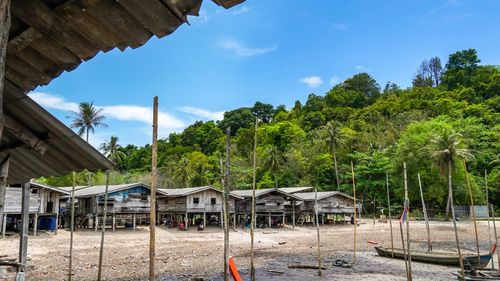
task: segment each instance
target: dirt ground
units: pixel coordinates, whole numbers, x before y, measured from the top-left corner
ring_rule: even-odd
[[[257,230],[255,238],[257,280],[401,280],[406,280],[404,261],[378,257],[368,240],[374,240],[385,246],[390,246],[390,232],[388,223],[377,223],[373,226],[371,220],[364,220],[358,228],[357,245],[357,263],[351,268],[333,267],[333,261],[340,258],[348,261],[352,261],[353,237],[353,225],[321,226],[321,253],[326,270],[323,271],[323,277],[319,278],[317,270],[303,269],[288,269],[289,264],[316,264],[317,242],[315,227],[305,227]],[[222,266],[223,233],[220,228],[210,228],[202,232],[197,232],[195,228],[185,232],[158,227],[156,233],[156,270],[159,280],[191,280],[199,276],[205,280],[223,280],[221,272]],[[149,261],[149,228],[145,227],[135,231],[120,229],[115,232],[106,232],[104,257],[103,280],[147,280]],[[27,275],[27,280],[66,280],[69,260],[69,232],[62,230],[56,235],[41,233],[38,237],[29,236],[28,256],[30,269]],[[101,233],[90,230],[75,232],[74,241],[73,280],[96,280]],[[244,280],[249,280],[248,276],[250,241],[249,230],[236,229],[230,233],[230,253],[234,258]],[[413,263],[413,280],[455,280],[452,274],[457,268],[417,263]],[[432,239],[435,250],[441,249],[454,250],[454,238],[452,222],[431,222]],[[427,240],[424,222],[411,221],[411,247],[425,249]],[[475,247],[473,222],[458,222],[461,245],[470,251]],[[0,239],[0,255],[17,256],[19,241],[18,235]],[[478,222],[482,251],[488,251],[489,247],[487,222]],[[398,221],[393,221],[395,247],[401,247],[401,241]],[[0,269],[0,280],[13,280],[13,274]],[[267,270],[283,271],[285,274],[273,274]]]

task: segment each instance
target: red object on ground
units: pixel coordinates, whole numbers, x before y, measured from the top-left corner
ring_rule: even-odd
[[[380,244],[378,242],[371,240],[366,241],[371,244],[376,244],[374,245]]]
[[[238,271],[234,261],[233,257],[230,256],[229,259],[229,269],[231,274],[233,278],[233,280],[238,281],[242,281],[242,279]]]
[[[495,253],[497,248],[497,244],[495,244],[497,243],[493,244],[491,251],[491,254],[494,254]]]

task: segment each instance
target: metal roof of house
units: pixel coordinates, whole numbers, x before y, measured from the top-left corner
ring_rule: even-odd
[[[338,195],[349,198],[353,200],[354,198],[344,193],[337,191],[324,191],[322,192],[317,192],[318,200],[324,199],[329,197]],[[293,194],[300,198],[304,201],[314,201],[315,199],[315,192],[304,192],[302,193],[297,193]]]
[[[288,194],[292,194],[300,192],[310,191],[314,188],[312,187],[280,187],[282,188],[277,188],[281,191],[288,193]]]
[[[35,182],[31,181],[33,182],[30,182],[30,188],[41,188],[46,189],[63,194],[64,195],[69,195],[70,193],[70,191],[60,188]]]
[[[218,192],[223,193],[223,191],[214,187],[210,186],[204,186],[200,187],[179,188],[169,189],[158,189],[158,193],[166,196],[167,197],[180,197],[189,195],[208,190],[212,190]],[[244,199],[241,197],[236,195],[231,192],[230,196],[240,199]]]
[[[277,192],[294,199],[300,200],[301,199],[294,194],[290,193],[288,193],[279,189],[273,188],[269,188],[267,189],[256,189],[256,197],[259,197],[266,194],[273,192]],[[253,190],[249,189],[251,190],[237,190],[231,191],[231,194],[244,198],[249,198],[253,196]]]
[[[79,198],[92,197],[102,195],[106,194],[105,193],[105,185],[100,185],[98,186],[84,187],[80,186],[75,188],[75,198]],[[126,190],[130,188],[137,187],[144,187],[148,189],[150,189],[151,188],[147,185],[142,183],[132,183],[130,184],[109,185],[108,188],[108,194],[111,193]],[[73,188],[71,187],[64,187],[65,190]]]
[[[64,71],[70,71],[76,68],[84,61],[88,61],[101,51],[106,52],[118,47],[122,51],[128,47],[135,48],[142,46],[154,35],[160,38],[172,33],[181,25],[187,22],[187,15],[197,16],[203,0],[122,0],[118,1],[108,0],[12,0],[11,5],[11,11],[12,17],[7,51],[6,68],[6,79],[16,85],[24,92],[32,90],[38,86],[47,84]],[[226,9],[241,3],[245,0],[211,0]]]

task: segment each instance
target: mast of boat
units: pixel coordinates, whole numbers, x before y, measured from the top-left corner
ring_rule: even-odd
[[[464,170],[469,193],[471,207],[471,211],[473,219],[475,234],[477,252],[478,264],[479,266],[481,263],[480,253],[478,235],[476,219],[475,212],[473,196],[471,187],[470,178],[468,173],[465,159],[463,159]]]
[[[355,175],[354,170],[353,161],[351,161],[352,177],[353,192],[354,206],[354,230],[353,235],[354,239],[353,244],[353,264],[357,263],[356,262],[356,238],[357,218],[357,211],[356,194]]]
[[[388,173],[386,170],[386,183],[387,193],[388,209],[389,223],[390,227],[391,243],[391,253],[393,259],[394,257],[394,245],[393,232],[392,221],[391,210],[390,201],[389,184],[389,180]]]
[[[418,175],[418,180],[419,184],[420,194],[422,205],[424,218],[425,220],[427,233],[428,243],[428,251],[432,251],[432,244],[428,216],[424,199],[423,194],[421,178],[419,172]]]
[[[487,176],[487,172],[485,169],[485,194],[486,202],[488,217],[488,237],[490,245],[490,249],[492,249],[493,244],[492,246],[491,231],[491,225],[490,221],[491,221],[489,206],[489,198],[488,189]],[[494,257],[492,255],[492,269],[495,269]]]
[[[404,183],[405,195],[404,208],[404,212],[406,212],[406,226],[407,244],[408,264],[408,281],[412,281],[412,265],[411,258],[410,237],[409,216],[409,203],[408,190],[407,177],[406,162],[403,163],[404,173]]]

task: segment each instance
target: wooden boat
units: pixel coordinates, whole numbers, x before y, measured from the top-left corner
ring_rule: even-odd
[[[497,270],[467,270],[465,273],[465,281],[478,281],[493,280],[500,281],[500,272]],[[454,273],[457,277],[459,281],[463,281],[464,280],[461,276],[460,272],[456,273]]]
[[[423,251],[419,251],[411,250],[411,257],[412,261],[453,266],[460,266],[458,254],[454,252],[432,251],[434,252]],[[464,266],[467,268],[483,268],[487,266],[491,259],[492,256],[491,252],[487,254],[480,254],[480,263],[478,267],[478,260],[477,255],[471,254],[466,254],[463,256]],[[402,249],[398,248],[394,248],[393,252],[390,248],[379,247],[374,247],[379,255],[385,257],[392,257],[392,253],[394,253],[394,257],[400,259],[404,259],[404,253]]]

